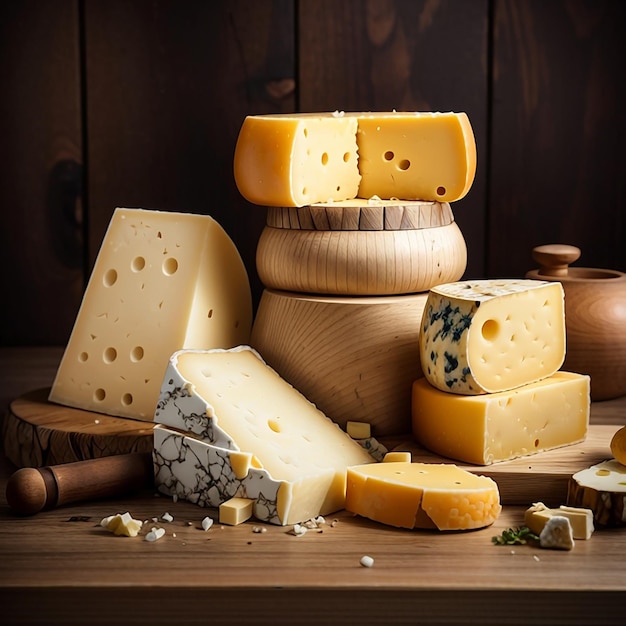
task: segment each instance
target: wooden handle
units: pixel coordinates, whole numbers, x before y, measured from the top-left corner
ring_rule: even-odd
[[[535,247],[532,251],[532,257],[540,266],[539,274],[546,276],[568,276],[568,266],[578,260],[581,254],[581,250],[574,246],[563,244],[551,244]]]
[[[131,453],[39,468],[23,468],[16,471],[8,481],[6,491],[7,502],[17,512],[24,515],[32,515],[42,510],[81,501],[104,498],[121,495],[153,484],[153,469],[151,453]]]

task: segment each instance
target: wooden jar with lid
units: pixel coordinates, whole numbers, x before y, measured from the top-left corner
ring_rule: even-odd
[[[422,376],[418,346],[419,329],[428,291],[433,285],[459,280],[465,270],[467,258],[465,242],[448,204],[435,202],[375,201],[357,200],[315,205],[298,208],[269,208],[266,225],[259,239],[256,261],[258,274],[265,287],[252,330],[251,343],[277,372],[343,428],[348,421],[369,422],[374,436],[410,433],[412,381]]]

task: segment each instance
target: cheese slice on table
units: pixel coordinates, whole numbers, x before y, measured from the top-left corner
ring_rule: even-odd
[[[424,375],[432,385],[444,391],[468,395],[503,391],[534,382],[554,374],[564,362],[566,341],[564,295],[562,283],[531,280],[502,279],[496,280],[487,279],[443,284],[431,289],[425,306],[419,338],[420,357]]]
[[[49,398],[56,403],[112,415],[152,421],[168,359],[174,351],[185,347],[204,348],[229,348],[248,341],[252,319],[252,300],[246,269],[234,244],[219,224],[209,216],[180,213],[118,208],[113,215],[97,258],[67,346],[55,378]]]
[[[357,119],[348,115],[308,114],[249,116],[245,118],[236,145],[234,159],[234,176],[238,189],[244,198],[254,204],[270,206],[302,206],[320,202],[349,199],[356,196],[360,179],[357,162]]]
[[[476,167],[476,147],[472,128],[466,113],[394,112],[375,113],[314,113],[246,116],[239,134],[234,157],[234,176],[239,191],[250,202],[263,206],[294,207],[357,198],[372,198],[452,202],[465,196],[473,183]]]
[[[397,527],[448,530],[467,530],[480,528],[491,525],[500,514],[501,508],[497,484],[490,478],[473,474],[450,464],[438,464],[394,462],[348,468],[346,506],[347,510],[375,521]]]
[[[361,177],[358,197],[367,198],[372,197],[453,202],[465,196],[470,189],[474,180],[476,168],[476,146],[472,128],[466,113],[412,112],[391,112],[387,113],[364,113],[359,116],[358,136],[359,166]]]
[[[551,377],[505,392],[472,396],[448,393],[434,388],[424,377],[414,381],[412,392],[412,420],[415,439],[430,451],[445,457],[478,465],[486,465],[577,443],[584,441],[588,429],[590,409],[590,377],[582,374],[559,371]]]
[[[254,514],[258,519],[281,525],[300,522],[344,508],[347,466],[373,462],[372,456],[264,362],[258,353],[248,346],[240,346],[231,350],[179,351],[170,358],[154,420],[163,426],[155,428],[156,487],[164,493],[209,506],[216,506],[233,496],[255,499]]]

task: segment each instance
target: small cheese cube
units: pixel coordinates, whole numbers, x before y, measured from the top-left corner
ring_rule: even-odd
[[[554,516],[549,519],[539,535],[540,545],[543,548],[569,550],[573,549],[575,543],[572,534],[572,530],[569,519],[563,516]]]
[[[490,478],[473,474],[453,465],[397,462],[348,467],[346,503],[347,510],[372,520],[397,527],[448,530],[465,530],[481,528],[492,524],[497,518],[501,510],[497,484]]]
[[[152,421],[165,367],[172,352],[182,348],[229,348],[248,341],[252,320],[252,299],[246,270],[235,245],[218,223],[209,216],[135,209],[117,209],[113,215],[94,266],[76,321],[49,395],[50,401],[95,412]]]
[[[580,442],[585,439],[588,428],[590,409],[590,378],[585,375],[560,371],[551,377],[510,391],[472,396],[448,393],[435,388],[424,378],[414,381],[412,393],[412,416],[414,436],[419,443],[439,455],[477,465],[485,465]]]
[[[382,461],[386,463],[391,462],[403,462],[410,463],[412,460],[412,456],[411,452],[407,451],[394,451],[386,453]]]
[[[489,280],[463,281],[436,286],[430,290],[422,319],[419,340],[421,365],[426,379],[434,386],[444,391],[469,395],[504,391],[540,380],[554,374],[564,362],[566,333],[563,286],[558,282],[507,279]]]
[[[593,512],[589,509],[574,507],[563,505],[556,509],[552,509],[539,502],[534,504],[526,510],[524,518],[525,525],[538,536],[542,531],[549,519],[555,516],[559,516],[566,517],[569,521],[571,526],[573,539],[581,539],[586,540],[590,538],[594,530],[593,517]]]
[[[347,421],[346,426],[346,431],[348,435],[354,439],[360,440],[363,439],[368,439],[371,435],[371,426],[369,423],[365,422]]]
[[[219,522],[228,525],[238,525],[246,521],[252,517],[253,511],[254,500],[240,497],[234,497],[219,505]]]
[[[258,353],[247,345],[233,349],[204,351],[182,350],[172,355],[165,376],[155,418],[160,425],[154,431],[156,475],[155,481],[159,491],[208,506],[217,506],[231,497],[243,493],[254,502],[254,516],[261,520],[283,525],[295,523],[344,508],[346,467],[374,461],[365,449],[350,437],[264,362]]]

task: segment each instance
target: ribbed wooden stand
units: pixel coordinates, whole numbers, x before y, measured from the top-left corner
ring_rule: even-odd
[[[133,452],[151,452],[153,448],[152,424],[109,416],[50,403],[47,399],[50,390],[46,388],[27,393],[12,401],[3,419],[2,436],[6,456],[17,467],[38,467],[91,459]]]
[[[414,380],[422,376],[418,347],[419,326],[427,297],[426,293],[401,296],[371,297],[326,297],[270,290],[264,290],[251,334],[251,343],[277,372],[342,427],[349,421],[363,421],[371,424],[374,436],[406,433],[411,431],[411,387]]]

